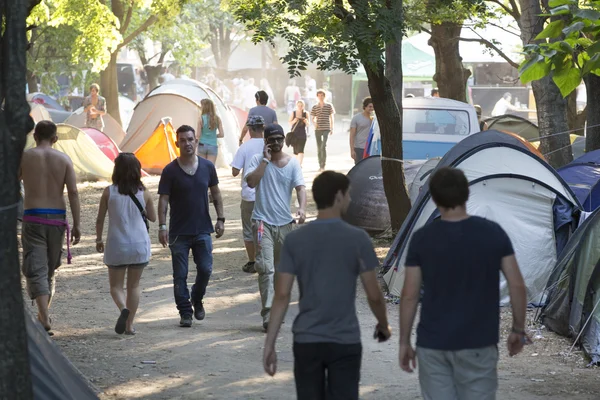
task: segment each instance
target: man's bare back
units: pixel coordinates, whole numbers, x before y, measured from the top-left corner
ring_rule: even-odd
[[[71,160],[67,155],[48,146],[38,146],[24,152],[21,165],[21,176],[23,180],[25,192],[24,205],[24,209],[55,209],[66,210],[66,202],[64,196],[64,188],[66,184],[69,191],[77,192],[76,179]]]

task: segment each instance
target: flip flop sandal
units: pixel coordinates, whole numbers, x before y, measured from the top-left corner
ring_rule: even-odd
[[[130,313],[128,309],[125,308],[121,310],[121,313],[119,317],[115,326],[115,332],[118,334],[122,334],[125,332],[126,328],[126,323]]]
[[[134,329],[131,331],[125,331],[125,333],[123,334],[128,335],[134,335],[136,334],[136,330]]]

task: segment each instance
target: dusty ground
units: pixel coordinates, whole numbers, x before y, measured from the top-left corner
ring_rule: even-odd
[[[152,227],[153,257],[142,278],[143,292],[136,322],[138,334],[132,337],[115,335],[113,329],[118,313],[110,296],[106,269],[95,249],[94,223],[103,184],[84,184],[80,186],[83,214],[83,239],[73,250],[75,258],[72,265],[61,267],[57,282],[57,293],[52,310],[55,334],[54,339],[72,361],[101,392],[100,397],[106,399],[294,399],[291,322],[297,313],[297,292],[294,297],[278,342],[280,367],[275,379],[266,376],[262,369],[261,359],[264,336],[261,329],[260,304],[256,276],[243,273],[240,268],[245,262],[239,215],[239,180],[231,178],[228,170],[220,170],[221,188],[225,198],[226,232],[223,238],[214,241],[214,270],[205,301],[207,316],[203,322],[195,321],[192,329],[181,329],[173,300],[169,251],[158,244],[156,223]],[[581,353],[576,351],[567,356],[571,342],[533,325],[536,340],[521,355],[510,359],[502,344],[501,349],[499,399],[600,399],[599,370],[587,368]],[[400,372],[397,361],[397,335],[389,343],[379,344],[370,339],[375,322],[361,290],[357,303],[363,338],[364,349],[361,388],[361,399],[416,399],[420,398],[417,376]],[[346,172],[352,166],[347,159],[347,136],[337,135],[330,140],[330,167]],[[315,176],[315,149],[311,141],[305,167],[305,176],[310,179]],[[397,334],[398,307],[389,303],[388,308],[390,321]],[[389,242],[379,240],[375,244],[381,257],[385,255]],[[510,325],[510,313],[503,311],[503,339]],[[154,176],[145,182],[155,194],[158,180]],[[142,364],[142,361],[156,361],[154,365]],[[309,215],[314,216],[314,208],[311,204]]]

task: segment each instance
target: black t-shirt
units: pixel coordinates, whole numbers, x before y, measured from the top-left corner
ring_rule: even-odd
[[[423,295],[420,321],[417,330],[417,346],[439,350],[455,350],[480,348],[496,344],[499,340],[499,315],[500,297],[499,288],[502,257],[514,254],[511,242],[504,230],[496,223],[480,217],[471,216],[464,220],[456,222],[436,220],[415,232],[411,240],[406,260],[406,267],[421,267],[423,281]]]
[[[159,183],[158,193],[169,195],[170,219],[169,234],[173,236],[180,235],[189,235],[210,234],[214,232],[209,212],[208,189],[213,186],[218,185],[218,178],[214,164],[208,160],[198,157],[198,168],[193,176],[186,173],[179,165],[176,159],[164,168]]]

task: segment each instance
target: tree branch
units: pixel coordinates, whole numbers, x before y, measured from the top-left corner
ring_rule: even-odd
[[[126,15],[125,20],[122,24],[120,30],[121,35],[125,34],[130,24],[132,18],[132,14],[134,6],[133,2],[129,7]]]
[[[457,40],[467,42],[476,42],[480,43],[493,50],[502,58],[507,61],[510,65],[518,69],[520,65],[514,61],[495,45],[491,42],[486,39],[482,38],[465,38],[459,37]]]
[[[126,46],[134,39],[140,34],[146,30],[157,21],[157,17],[154,15],[152,15],[139,27],[124,39],[122,43],[118,45],[116,51],[117,51]]]
[[[510,7],[505,4],[500,0],[488,0],[488,1],[497,5],[501,7],[503,10],[514,18],[519,25],[520,21],[520,13],[518,8],[513,0],[510,1],[511,5],[511,7]]]

